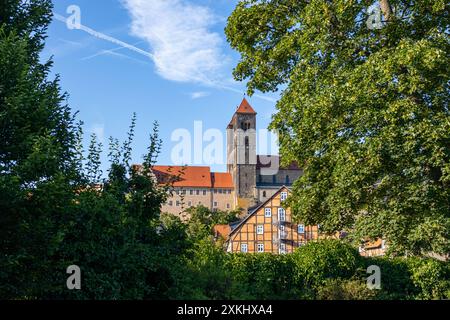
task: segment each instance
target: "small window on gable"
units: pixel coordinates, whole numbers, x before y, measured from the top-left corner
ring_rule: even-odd
[[[280,196],[281,200],[281,201],[285,201],[287,199],[288,195],[288,193],[286,192],[282,192]]]
[[[264,233],[264,225],[258,225],[257,228],[257,234],[259,235],[263,235]]]
[[[271,217],[272,215],[272,209],[270,208],[265,208],[265,217]]]

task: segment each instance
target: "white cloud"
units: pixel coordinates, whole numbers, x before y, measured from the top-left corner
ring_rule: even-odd
[[[185,0],[121,0],[130,13],[132,20],[132,35],[148,41],[152,49],[152,55],[158,74],[168,80],[184,82],[196,82],[206,84],[211,83],[226,60],[221,49],[223,40],[219,34],[209,29],[219,20],[207,7],[194,4]]]
[[[201,91],[197,92],[192,92],[190,95],[192,100],[203,98],[208,96],[211,94],[208,92]]]

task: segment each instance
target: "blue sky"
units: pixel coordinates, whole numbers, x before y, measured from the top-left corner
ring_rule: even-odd
[[[80,110],[79,117],[85,124],[84,129],[86,136],[93,132],[99,136],[106,148],[109,136],[124,140],[134,111],[138,117],[132,162],[139,163],[148,145],[148,138],[154,120],[159,122],[164,145],[158,163],[172,165],[171,152],[176,142],[170,140],[173,131],[182,128],[194,133],[194,121],[202,121],[204,130],[213,128],[222,130],[225,137],[225,129],[235,109],[242,99],[245,91],[245,84],[232,81],[232,71],[240,56],[229,47],[223,31],[228,17],[238,1],[231,0],[59,0],[55,2],[54,13],[67,17],[67,7],[74,5],[80,7],[82,30],[69,29],[63,21],[55,19],[49,29],[46,47],[41,57],[45,60],[53,55],[54,65],[53,72],[61,75],[61,87],[70,94],[69,103],[73,111]],[[259,94],[248,99],[258,113],[258,128],[266,128],[275,109],[276,94]],[[213,170],[225,171],[225,164],[210,165]],[[106,40],[97,34],[108,36],[110,40]],[[124,48],[121,42],[128,44],[129,48]],[[187,163],[198,165],[209,163]]]

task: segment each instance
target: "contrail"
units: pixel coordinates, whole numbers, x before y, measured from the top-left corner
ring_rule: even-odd
[[[111,53],[115,53],[115,52],[126,48],[122,47],[124,46],[120,46],[115,48],[107,50],[102,50],[92,55],[83,58],[80,60],[89,60],[96,57],[106,54]],[[133,46],[137,45],[143,42],[144,41],[141,41],[134,43]],[[140,60],[139,60],[137,61],[144,62]]]
[[[84,31],[89,34],[100,39],[108,41],[128,49],[145,56],[153,60],[154,60],[154,55],[127,43],[107,35],[100,32],[94,30],[86,26],[80,24],[80,28],[77,30],[81,30]],[[67,18],[61,15],[55,13],[54,15],[55,19],[56,19],[62,22],[66,23],[67,19]]]
[[[140,54],[149,58],[150,58],[154,63],[156,59],[154,55],[135,46],[115,38],[94,30],[84,25],[80,24],[77,30],[81,30],[95,37],[115,44],[121,47],[121,48],[125,48]],[[202,77],[197,77],[196,80],[207,85],[221,89],[242,94],[245,93],[241,90],[237,89],[224,85],[219,82]],[[67,19],[68,18],[56,13],[52,13],[55,19],[66,24],[67,23]],[[268,97],[262,95],[254,94],[254,97],[271,102],[276,102],[276,99]],[[99,55],[97,54],[84,58],[89,59],[93,57]],[[108,51],[115,51],[119,49],[116,48]],[[104,53],[109,50],[106,50],[100,54]]]

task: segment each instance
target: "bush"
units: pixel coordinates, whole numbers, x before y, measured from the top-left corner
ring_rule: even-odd
[[[362,270],[363,265],[363,259],[358,253],[356,249],[347,244],[337,240],[326,240],[318,242],[310,243],[305,246],[300,248],[293,254],[293,258],[296,268],[294,275],[295,280],[298,285],[314,289],[325,284],[328,279],[336,278],[349,279]]]
[[[322,300],[368,300],[373,299],[377,296],[377,292],[368,288],[365,281],[360,280],[356,279],[347,280],[339,279],[327,279],[322,287],[318,287],[317,292],[317,299]]]
[[[418,295],[416,295],[416,299],[450,299],[450,269],[448,263],[446,263],[429,258],[424,259],[418,258],[408,258],[407,263],[411,275],[411,279],[416,288],[420,290]]]

